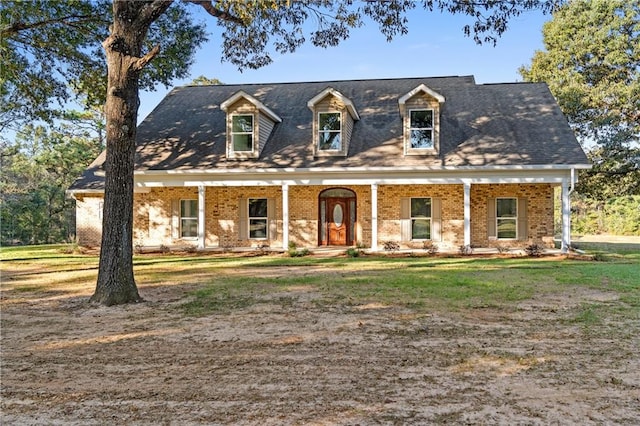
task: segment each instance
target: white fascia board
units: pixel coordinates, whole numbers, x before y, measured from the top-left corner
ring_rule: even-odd
[[[415,88],[398,99],[398,103],[401,115],[405,115],[405,105],[407,101],[419,93],[424,93],[428,95],[437,100],[439,104],[445,103],[445,98],[440,94],[434,91],[428,87],[424,84],[421,84]]]
[[[78,190],[69,190],[65,191],[66,197],[71,197],[75,199],[77,195],[85,194],[90,195],[100,195],[104,194],[104,189],[80,189]],[[134,193],[149,193],[150,189],[147,186],[134,184]]]
[[[274,112],[257,99],[243,91],[239,91],[220,105],[221,109],[226,112],[231,105],[241,98],[245,99],[251,103],[260,111],[266,115],[275,122],[282,123],[282,119]]]
[[[431,89],[424,84],[420,84],[420,85],[398,99],[399,104],[404,105],[406,102],[408,100],[417,94],[421,92],[426,94],[434,98],[440,103],[445,103],[445,97]]]
[[[354,120],[359,120],[360,118],[358,114],[352,101],[333,88],[329,87],[308,101],[307,105],[309,109],[314,110],[316,104],[323,99],[328,95],[331,95],[339,99],[346,107]]]
[[[184,169],[162,170],[139,170],[133,172],[137,176],[186,175],[194,175],[263,174],[294,173],[371,173],[416,172],[420,173],[441,171],[450,172],[462,172],[505,171],[557,171],[562,170],[569,171],[573,169],[588,169],[592,166],[588,164],[558,165],[506,165],[484,166],[405,166],[383,167],[327,167],[295,168],[289,167],[252,169],[244,168],[228,169],[224,168],[216,169]]]
[[[317,169],[268,169],[249,171],[228,170],[216,173],[206,173],[194,171],[184,171],[185,173],[165,173],[136,174],[135,179],[137,187],[199,186],[254,186],[291,185],[355,185],[388,184],[400,185],[417,184],[454,184],[469,183],[473,184],[538,183],[559,184],[570,175],[572,169],[567,167],[521,168],[502,168],[498,169],[479,168],[462,170],[409,168],[403,170],[396,168],[363,168],[359,170],[331,168]]]

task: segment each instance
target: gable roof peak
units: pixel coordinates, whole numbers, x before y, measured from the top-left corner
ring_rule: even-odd
[[[418,86],[403,96],[398,100],[399,104],[403,105],[408,100],[419,93],[423,93],[428,95],[434,98],[440,103],[444,103],[445,99],[444,96],[435,91],[431,89],[423,83]]]
[[[220,108],[227,113],[228,108],[236,102],[242,98],[245,99],[254,105],[257,109],[265,114],[275,122],[282,123],[282,119],[274,112],[257,99],[243,91],[244,90],[240,90],[235,93],[229,98],[220,104]]]
[[[314,110],[315,105],[324,98],[329,95],[333,96],[337,98],[343,103],[355,121],[360,119],[354,105],[351,100],[346,97],[338,91],[331,87],[327,87],[327,88],[314,97],[308,101],[307,105],[309,109]]]
[[[445,102],[445,97],[437,92],[431,89],[423,83],[418,86],[404,95],[398,99],[398,102],[401,114],[405,114],[405,105],[408,100],[412,98],[417,94],[422,93],[427,95],[437,100],[441,104]]]

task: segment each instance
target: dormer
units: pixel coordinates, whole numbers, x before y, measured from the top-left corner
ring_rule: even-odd
[[[445,100],[443,96],[429,88],[426,85],[422,84],[403,96],[398,100],[400,112],[403,122],[403,133],[404,155],[437,155],[439,150],[440,126],[440,109]]]
[[[329,87],[308,101],[308,106],[313,115],[313,136],[314,152],[316,156],[347,156],[351,137],[355,121],[359,120],[359,116],[352,102],[338,91]]]
[[[226,154],[228,159],[258,158],[276,124],[282,122],[281,118],[257,99],[243,91],[239,91],[221,104],[221,109],[226,112]]]

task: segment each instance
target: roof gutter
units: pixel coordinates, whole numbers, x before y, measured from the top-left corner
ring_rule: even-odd
[[[256,173],[260,174],[281,173],[319,173],[326,172],[330,173],[387,172],[440,172],[444,171],[448,172],[465,171],[472,172],[476,171],[480,172],[485,171],[530,171],[571,170],[572,178],[575,173],[575,169],[588,169],[592,166],[588,164],[576,164],[574,165],[525,165],[521,166],[507,165],[503,166],[499,165],[495,166],[448,166],[426,167],[320,167],[306,168],[286,167],[280,168],[274,167],[258,169],[248,169],[240,168],[228,169],[224,168],[214,169],[196,169],[146,170],[140,170],[134,171],[135,175],[149,176],[160,175],[191,175],[214,174],[239,174]],[[100,171],[95,174],[101,177],[105,175],[104,171]]]

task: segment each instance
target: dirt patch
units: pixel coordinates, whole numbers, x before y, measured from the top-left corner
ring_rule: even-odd
[[[106,308],[86,304],[91,288],[79,289],[71,295],[2,291],[2,423],[39,425],[168,424],[315,424],[637,424],[640,419],[640,390],[639,323],[605,324],[593,329],[569,321],[577,306],[595,301],[617,303],[612,294],[591,290],[566,292],[517,304],[511,309],[477,308],[455,313],[418,311],[377,302],[357,305],[314,303],[323,296],[311,285],[293,286],[260,296],[262,302],[228,312],[200,317],[185,317],[180,307],[190,286],[141,287],[148,303]],[[287,277],[311,272],[305,267],[270,268],[267,273]],[[252,274],[248,268],[234,273]]]

